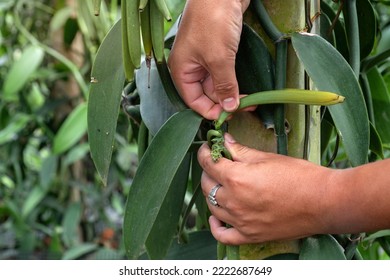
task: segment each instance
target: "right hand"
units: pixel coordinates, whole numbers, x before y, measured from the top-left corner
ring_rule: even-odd
[[[239,104],[239,92],[235,70],[235,60],[242,28],[243,14],[251,0],[188,0],[182,18],[168,62],[173,80],[180,94],[187,105],[207,119],[217,119],[222,110],[229,111],[235,111]]]

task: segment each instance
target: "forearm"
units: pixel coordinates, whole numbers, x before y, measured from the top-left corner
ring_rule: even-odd
[[[328,200],[329,210],[328,214],[329,233],[346,233],[369,232],[387,228],[390,228],[390,177],[389,173],[390,167],[390,159],[388,159],[345,170],[336,170],[333,177],[334,182],[330,182],[329,195]]]

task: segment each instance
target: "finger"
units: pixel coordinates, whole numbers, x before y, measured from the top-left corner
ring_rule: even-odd
[[[248,147],[237,142],[231,134],[225,132],[224,136],[225,142],[224,144],[232,156],[233,160],[234,161],[238,162],[255,163],[265,160],[269,158],[271,154],[254,149]]]
[[[225,56],[223,60],[217,60],[212,62],[208,64],[208,69],[211,75],[214,85],[214,92],[218,99],[222,108],[226,111],[231,112],[236,110],[239,104],[239,89],[236,77],[235,68],[235,55],[234,53],[230,55],[230,58]]]
[[[205,79],[209,80],[207,71],[197,63],[187,61],[182,58],[188,58],[188,54],[178,47],[175,52],[176,53],[171,54],[168,61],[172,79],[180,95],[185,103],[191,108],[205,118],[211,120],[217,119],[219,115],[222,111],[222,107],[218,104],[217,100],[213,101],[210,97],[205,94],[202,83]]]
[[[192,81],[190,82],[181,80],[177,77],[175,81],[175,86],[176,86],[181,96],[186,104],[195,111],[207,119],[212,120],[217,119],[219,115],[222,111],[222,107],[217,103],[212,100],[206,95],[204,93],[202,83],[199,81]]]
[[[201,185],[203,193],[207,200],[208,200],[208,196],[213,188],[219,184],[219,183],[212,178],[205,172],[202,173],[201,181]],[[221,186],[217,191],[215,195],[216,200],[220,206],[220,207],[224,208],[225,203],[224,203],[229,196],[228,191],[229,193],[228,187],[221,184]],[[210,208],[215,207],[215,206],[210,203]]]
[[[226,182],[227,176],[234,176],[233,172],[238,171],[234,168],[236,163],[232,161],[225,158],[219,158],[218,162],[214,162],[211,157],[210,150],[207,144],[203,144],[200,148],[198,152],[198,161],[204,171],[217,182],[225,186]],[[236,174],[239,175],[241,174]]]
[[[238,231],[235,228],[231,227],[227,228],[222,221],[221,221],[214,216],[210,216],[209,220],[210,228],[211,232],[215,239],[225,244],[230,245],[238,245],[248,243],[248,240]]]
[[[210,75],[206,75],[208,76],[206,77],[201,81],[203,89],[204,94],[206,94],[210,99],[216,103],[218,103],[218,100],[214,93],[214,85]]]

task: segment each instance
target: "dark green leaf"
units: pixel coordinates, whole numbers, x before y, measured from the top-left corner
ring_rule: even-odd
[[[305,69],[317,88],[321,90],[333,92],[342,95],[346,98],[344,103],[331,106],[328,108],[331,114],[335,124],[342,137],[346,152],[352,166],[356,166],[366,163],[369,145],[369,128],[368,115],[365,103],[361,89],[352,69],[338,51],[324,39],[318,36],[305,33],[294,33],[292,36],[292,42],[297,54]]]
[[[177,231],[180,215],[182,211],[184,199],[187,187],[191,155],[188,153],[186,157],[182,162],[173,179],[166,195],[151,231],[146,242],[146,246],[148,254],[151,259],[164,259],[171,244],[174,236]]]
[[[172,116],[157,133],[143,157],[141,161],[131,187],[127,200],[124,221],[124,237],[126,252],[129,258],[134,259],[138,258],[160,210],[161,206],[171,184],[199,128],[202,118],[197,114],[190,110],[184,110]]]
[[[331,32],[334,34],[335,42],[335,46],[345,59],[348,59],[349,55],[348,45],[346,36],[346,32],[344,26],[341,21],[340,18],[336,19],[336,13],[325,1],[321,1],[321,10],[323,13],[327,15],[331,22],[335,21],[335,26],[334,24],[333,30],[328,30],[325,32]],[[326,31],[321,31],[324,32]]]
[[[289,253],[285,253],[287,254],[280,254],[269,257],[264,260],[299,260],[299,254]]]
[[[78,30],[78,24],[76,19],[69,17],[66,22],[64,28],[64,32],[63,36],[65,45],[68,47],[70,47],[77,34]]]
[[[323,12],[320,16],[320,36],[327,40],[328,42],[334,46],[336,45],[335,42],[335,37],[334,33],[332,29],[332,23],[328,16],[324,13]]]
[[[121,93],[125,79],[122,60],[121,35],[121,25],[119,20],[109,32],[102,43],[97,53],[92,70],[91,84],[88,105],[88,133],[92,159],[101,177],[104,184],[106,184],[111,159],[120,105]]]
[[[332,136],[334,136],[334,126],[333,122],[328,121],[325,117],[321,122],[321,153],[322,155],[326,152],[331,139],[332,139]]]
[[[216,249],[217,243],[216,241],[209,231],[197,231],[189,234],[189,242],[186,244],[179,244],[178,242],[174,242],[168,253],[166,257],[167,260],[216,260]]]
[[[384,159],[383,146],[381,138],[378,132],[372,124],[370,121],[370,150],[382,159]]]
[[[80,103],[68,116],[64,123],[61,126],[59,130],[55,136],[53,142],[53,153],[58,155],[66,151],[79,141],[85,134],[87,130],[87,103]]]
[[[249,94],[261,91],[271,90],[274,89],[274,74],[274,63],[271,55],[264,41],[251,27],[246,24],[244,24],[242,31],[241,38],[237,54],[235,67],[238,85],[239,85],[239,90],[241,94]],[[274,105],[264,105],[257,109],[257,112],[264,124],[268,127],[274,126],[274,115],[273,111]]]
[[[356,5],[359,23],[359,32],[360,52],[360,56],[362,60],[369,55],[374,47],[376,39],[377,25],[377,21],[374,8],[373,7],[369,0],[356,0]]]
[[[44,51],[38,46],[33,45],[26,48],[23,52],[20,58],[14,63],[6,76],[4,81],[2,98],[6,101],[16,101],[19,99],[17,94],[20,89],[22,89],[33,73],[35,73],[42,61],[44,56]]]
[[[195,202],[196,208],[198,212],[198,217],[206,228],[209,228],[208,217],[209,219],[209,212],[207,204],[205,199],[203,195],[202,194],[201,187],[200,183],[203,170],[202,169],[197,159],[196,153],[192,159],[191,173],[192,183],[192,187],[193,195],[196,195]]]
[[[236,62],[235,66],[237,79],[239,86],[240,93],[245,94],[250,94],[256,92],[270,90],[274,89],[274,64],[270,53],[263,39],[250,27],[245,23],[242,30],[241,38],[236,58]]]
[[[317,235],[304,239],[301,248],[299,258],[301,260],[345,260],[346,258],[344,254],[344,250],[341,245],[337,242],[335,238],[330,235]]]
[[[375,126],[384,144],[390,144],[390,94],[389,90],[386,85],[384,80],[377,67],[373,67],[367,74],[367,76],[369,83],[372,99],[374,110]]]

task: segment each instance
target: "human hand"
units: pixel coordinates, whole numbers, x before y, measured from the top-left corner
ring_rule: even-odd
[[[213,206],[207,201],[212,215],[209,220],[212,233],[216,239],[223,243],[236,245],[269,241],[274,240],[288,240],[300,238],[329,231],[328,227],[330,217],[324,214],[329,213],[327,202],[329,198],[328,186],[333,179],[333,170],[325,168],[307,161],[290,157],[254,150],[236,143],[230,135],[225,134],[225,145],[232,155],[233,161],[223,158],[216,163],[211,160],[210,150],[206,144],[200,148],[198,155],[199,162],[204,170],[201,183],[204,195],[208,195],[212,187],[219,183],[223,186],[216,192],[216,199],[220,207]],[[224,223],[231,224],[231,228],[225,227]]]
[[[243,14],[251,0],[188,0],[183,14],[179,28],[168,62],[172,78],[180,94],[187,105],[207,119],[217,119],[222,110],[233,111],[239,106],[239,92],[235,70],[235,60],[241,34]]]

